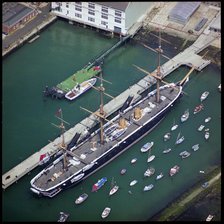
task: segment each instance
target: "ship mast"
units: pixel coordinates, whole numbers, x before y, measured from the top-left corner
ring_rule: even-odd
[[[100,141],[102,145],[104,141],[103,130],[103,122],[105,118],[105,113],[103,109],[104,102],[103,101],[103,96],[105,89],[103,86],[102,79],[102,73],[100,73],[100,77],[101,83],[99,88],[100,94],[100,113],[99,111],[100,117]]]
[[[64,137],[65,127],[63,122],[63,118],[62,111],[61,112],[61,122],[60,126],[62,135],[62,140],[61,147],[63,150],[63,167],[64,171],[65,171],[67,167],[67,163],[66,150],[65,141]]]
[[[52,123],[52,125],[56,126],[56,127],[61,129],[62,141],[60,145],[60,147],[63,151],[63,167],[64,171],[66,170],[67,166],[66,148],[64,135],[65,131],[65,129],[64,122],[68,124],[69,124],[69,123],[63,120],[63,118],[62,109],[60,108],[57,112],[56,117],[61,121],[60,125],[56,125]]]
[[[105,90],[105,89],[103,86],[102,80],[103,81],[102,75],[102,71],[100,74],[100,78],[99,78],[101,81],[100,87],[96,88],[97,87],[92,86],[92,88],[98,91],[100,91],[100,109],[98,111],[94,112],[91,111],[85,108],[81,107],[80,108],[88,112],[97,116],[98,118],[99,116],[100,122],[100,143],[103,144],[104,142],[104,133],[103,135],[104,131],[103,128],[104,120],[108,121],[110,120],[106,119],[106,114],[103,108],[104,104],[103,100],[103,96],[104,94],[108,96],[113,99],[114,97],[104,92]]]
[[[158,53],[158,62],[157,73],[156,71],[157,75],[159,78],[160,77],[160,79],[158,78],[157,77],[157,84],[156,82],[157,88],[157,97],[156,102],[159,103],[159,97],[160,99],[159,90],[160,84],[161,75],[160,67],[160,63],[161,55],[163,51],[161,47],[161,37],[160,28],[159,31],[159,46],[156,50]]]

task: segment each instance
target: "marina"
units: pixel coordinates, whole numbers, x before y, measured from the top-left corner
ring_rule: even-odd
[[[192,66],[200,71],[201,65],[204,67],[211,62],[203,59],[197,55],[200,60],[200,62],[194,58],[189,58],[190,54],[196,55],[195,52],[199,53],[202,50],[212,41],[204,36],[201,36],[189,49],[196,48],[198,49],[194,51],[192,49],[190,52],[188,47],[184,52],[180,53],[172,59],[167,62],[161,66],[161,72],[163,77],[164,77],[177,68],[183,64]],[[26,174],[30,172],[34,168],[38,166],[39,160],[40,155],[46,153],[53,155],[58,148],[54,146],[59,144],[59,137],[51,143],[42,148],[41,150],[25,160],[16,167],[15,167],[6,173],[2,176],[2,185],[3,189],[5,189]],[[110,115],[119,109],[124,103],[127,98],[131,95],[134,97],[134,100],[139,99],[141,93],[147,89],[147,85],[146,87],[144,83],[149,81],[153,83],[155,82],[152,77],[146,76],[136,84],[135,84],[121,94],[117,96],[103,107],[107,115],[106,117]],[[74,137],[69,133],[84,133],[87,123],[90,128],[96,124],[96,122],[92,114],[91,115],[85,119],[81,122],[69,130],[65,134],[65,143],[68,143]],[[183,55],[186,55],[184,60]],[[183,61],[180,64],[179,60]],[[151,72],[156,74],[156,71]],[[212,40],[215,38],[212,36]],[[192,60],[190,64],[189,60]]]
[[[119,171],[120,171],[122,167],[126,167],[129,172],[127,172],[128,174],[132,173],[133,177],[137,177],[138,175],[138,169],[134,170],[134,166],[138,165],[140,169],[141,163],[137,163],[133,166],[132,170],[128,165],[129,163],[131,166],[130,161],[133,156],[130,157],[131,153],[125,153],[125,155],[120,158],[116,160],[116,165],[117,169],[110,169],[113,167],[113,163],[106,167],[101,171],[99,171],[98,175],[97,173],[84,184],[82,184],[74,190],[70,190],[64,194],[63,193],[63,197],[58,198],[61,200],[66,199],[66,209],[69,213],[71,210],[70,205],[67,205],[71,203],[74,207],[74,196],[76,196],[80,195],[80,187],[84,187],[84,189],[88,192],[91,185],[97,180],[98,176],[102,176],[99,174],[107,173],[109,178],[115,173],[119,174],[116,178],[123,177],[127,178],[125,174],[125,176],[120,175]],[[102,191],[97,192],[97,196],[92,196],[92,194],[89,201],[85,204],[85,208],[84,210],[86,213],[92,204],[92,201],[94,201],[98,199],[101,200],[99,208],[94,208],[94,209],[98,215],[98,219],[99,217],[100,211],[102,211],[106,204],[106,201],[103,196],[105,192],[103,187]],[[125,199],[127,203],[128,200],[132,200],[131,197],[134,196],[140,197],[140,196],[137,190],[138,188],[134,189],[133,187],[132,191],[133,195],[129,195],[126,191],[125,186],[126,186],[128,182],[124,180],[119,181],[119,185],[121,186],[121,192],[119,192],[119,196],[122,196],[119,199],[124,198],[126,192],[127,194],[130,198]],[[172,124],[173,118],[173,116],[178,117],[175,115],[180,115],[180,109],[178,104],[177,110],[173,111],[175,113],[170,116],[168,116],[167,120],[162,123],[159,129],[164,129],[167,124],[168,128]],[[31,178],[31,176],[30,175],[19,181],[18,183],[8,190],[4,192],[4,195],[8,196],[11,192],[11,188],[14,191],[19,191],[20,185],[21,187],[26,180]],[[162,147],[158,147],[158,139],[162,140],[162,135],[158,136],[159,137],[157,140],[154,135],[159,134],[155,128],[155,134],[153,133],[149,135],[148,141],[153,140],[155,139],[155,147],[156,145],[155,152],[157,156],[158,154],[158,149]],[[157,192],[162,190],[163,186],[159,185],[164,182],[168,188],[169,184],[167,179],[165,174],[164,180],[158,185],[157,184],[155,188],[153,191]],[[72,215],[70,216],[71,220],[78,219],[84,219],[85,215],[84,214],[79,207],[77,211],[80,215],[75,217]],[[201,116],[207,113],[208,113],[209,106],[211,101],[209,100],[213,99],[214,99],[212,94],[210,99],[209,97],[207,102],[206,103],[206,110],[202,112],[204,114],[198,114],[202,117],[206,118],[206,116]],[[163,166],[158,166],[161,162],[161,158],[157,161],[158,160],[153,161],[156,165],[167,173],[168,169],[167,164]],[[107,218],[112,219],[116,218],[115,217],[115,216],[119,217],[117,209],[115,209],[113,205],[112,207],[113,213]],[[136,214],[131,215],[130,220],[134,220],[136,216],[136,219],[142,219],[139,217],[144,217],[143,213],[144,213],[145,210],[143,208],[142,214]],[[36,205],[38,204],[46,208],[44,204],[46,203],[43,201],[31,199]],[[47,202],[51,205],[55,204],[54,205],[53,207],[59,207],[59,205],[56,205],[58,199],[56,198],[51,201]],[[139,152],[139,148],[143,145],[143,142],[142,142],[135,147],[133,147],[132,151]],[[183,168],[185,164],[182,164],[181,168],[181,172],[180,175],[175,176],[175,178],[182,178],[182,174],[184,174],[184,168]],[[212,121],[210,129],[212,129],[214,123],[212,122],[216,122],[216,118],[215,118],[212,113],[207,115],[212,115],[213,118]],[[55,219],[57,216],[58,212],[55,213],[50,217],[47,219],[51,220]],[[186,161],[186,166],[187,164],[188,163],[194,163],[194,159],[196,159],[197,158],[192,156],[191,161]],[[47,216],[43,215],[45,216],[39,217],[32,218],[36,220],[40,220]],[[112,202],[112,204],[116,204],[116,199],[118,202],[118,198],[119,197],[115,197]],[[139,182],[139,187],[142,192],[142,182]],[[128,217],[131,214],[127,215],[125,215],[124,219],[126,220],[130,219]],[[107,196],[108,194],[108,190],[109,184],[107,188],[107,185],[105,189]],[[154,204],[155,201],[155,197],[150,198]],[[203,154],[207,154],[210,153],[209,151],[205,152],[205,150],[203,150]],[[94,216],[92,214],[89,219],[94,220]],[[27,220],[33,216],[28,214]],[[203,148],[204,149],[205,149],[206,145],[202,144]],[[204,71],[204,77],[206,77],[206,71]],[[144,169],[145,168],[141,169],[141,175],[144,170]],[[207,89],[212,93],[212,92],[211,88]],[[140,162],[142,160],[139,156],[138,158]],[[190,88],[191,84],[189,82],[188,87]],[[145,202],[145,200],[142,200],[143,205]],[[217,137],[213,136],[212,135],[212,139]],[[44,212],[41,214],[47,214],[43,211],[40,212]],[[201,78],[201,82],[203,82],[203,78]],[[173,163],[168,167],[172,167]],[[73,198],[70,194],[74,194]],[[68,200],[70,196],[72,200]],[[192,78],[192,81],[194,81],[194,78]],[[167,155],[170,156],[173,158],[172,155]],[[175,186],[175,189],[177,189],[177,186]],[[58,211],[58,208],[56,208],[56,211]],[[145,159],[147,158],[143,158],[146,163]],[[190,123],[191,121],[192,117],[191,119],[190,117]],[[161,133],[165,133],[164,131]],[[37,171],[33,171],[34,173]],[[188,176],[188,180],[189,182],[189,178]],[[25,189],[21,191],[25,191]],[[191,107],[188,108],[192,109]],[[216,149],[213,150],[217,151]],[[188,126],[188,124],[185,125]],[[145,139],[144,142],[146,142]],[[206,155],[203,156],[206,157]],[[194,169],[196,169],[195,166]],[[136,187],[138,187],[137,184]],[[120,219],[122,219],[121,216]],[[196,76],[197,77],[200,75]],[[186,99],[187,101],[187,96]],[[198,122],[197,125],[199,124]],[[199,153],[201,152],[196,152]],[[124,158],[127,157],[126,159]]]

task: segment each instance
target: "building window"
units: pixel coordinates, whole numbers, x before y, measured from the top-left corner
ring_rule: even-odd
[[[75,13],[75,16],[79,18],[82,18],[82,15],[78,13]]]
[[[95,19],[91,17],[88,17],[88,21],[95,22]]]
[[[115,17],[115,22],[117,23],[121,23],[121,18]]]
[[[92,9],[95,9],[95,4],[93,3],[88,3],[88,7]]]
[[[69,3],[66,2],[66,7],[69,8]]]
[[[104,6],[102,6],[102,12],[107,13],[108,13],[108,8]]]
[[[105,21],[101,21],[101,24],[107,26],[108,24],[109,23]]]
[[[101,18],[106,19],[108,19],[108,15],[104,13],[102,13]]]
[[[78,11],[80,11],[81,13],[82,9],[80,6],[75,6],[75,10]]]
[[[115,16],[121,17],[122,13],[119,11],[115,10]]]
[[[90,10],[89,8],[88,13],[91,15],[95,15],[95,14],[94,10]]]
[[[76,5],[80,5],[81,7],[82,3],[83,2],[75,2]]]

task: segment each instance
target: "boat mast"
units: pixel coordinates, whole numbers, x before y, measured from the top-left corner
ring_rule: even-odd
[[[161,53],[163,52],[162,48],[161,47],[161,38],[160,27],[159,30],[159,46],[156,50],[158,53],[158,60],[157,75],[159,77],[161,77],[160,64]],[[160,81],[157,77],[157,98],[156,102],[159,103],[159,99],[160,95],[159,94]]]

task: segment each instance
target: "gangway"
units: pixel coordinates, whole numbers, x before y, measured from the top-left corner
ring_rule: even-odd
[[[88,69],[87,70],[94,66],[94,65],[99,64],[103,61],[103,59],[115,49],[118,47],[131,37],[131,35],[128,35],[124,37],[121,37],[119,41],[109,49],[108,49],[104,52],[99,55],[101,56],[98,56],[94,59],[85,66],[84,65],[84,69]]]
[[[137,22],[131,26],[127,32],[127,35],[123,37],[121,36],[119,41],[109,49],[104,52],[100,54],[101,55],[94,58],[96,59],[94,59],[85,66],[84,68],[88,69],[97,64],[100,64],[107,55],[111,53],[111,52],[122,44],[129,39],[134,37],[135,34],[139,31],[142,26],[143,25],[141,21],[139,21]]]

